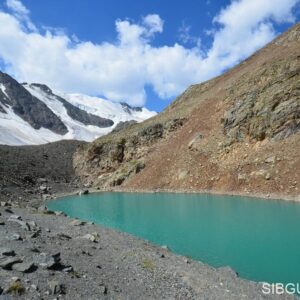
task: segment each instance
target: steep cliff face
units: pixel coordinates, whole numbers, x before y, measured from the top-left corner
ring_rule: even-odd
[[[162,113],[140,124],[132,125],[123,130],[109,135],[81,148],[74,156],[74,167],[83,180],[97,187],[112,187],[119,186],[119,189],[146,190],[186,190],[193,191],[208,190],[218,192],[235,192],[268,194],[272,193],[295,196],[299,195],[300,143],[300,25],[298,24],[251,57],[223,75],[198,85],[191,86]]]
[[[1,87],[0,92],[0,105],[2,113],[6,113],[8,108],[11,108],[15,114],[31,125],[35,129],[39,129],[42,127],[50,130],[55,133],[63,135],[68,132],[67,128],[63,122],[42,102],[37,98],[31,95],[26,89],[10,76],[4,73],[0,72],[0,83]]]

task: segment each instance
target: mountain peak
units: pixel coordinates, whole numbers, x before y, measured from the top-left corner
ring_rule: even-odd
[[[34,83],[30,84],[26,83],[20,84],[8,74],[0,72],[0,144],[18,145],[27,144],[38,144],[65,139],[76,139],[90,141],[113,130],[116,125],[120,122],[126,122],[132,120],[139,122],[154,115],[154,113],[142,108],[136,109],[128,106],[126,111],[121,105],[102,99],[80,95],[80,97],[54,92],[46,84]]]

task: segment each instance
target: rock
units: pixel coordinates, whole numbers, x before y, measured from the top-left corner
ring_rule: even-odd
[[[168,250],[170,250],[168,246],[166,245],[161,246],[162,249],[170,251]]]
[[[19,241],[23,240],[21,236],[17,233],[13,233],[12,235],[8,236],[8,239],[12,241]]]
[[[22,228],[23,229],[28,231],[32,230],[31,229],[28,223],[20,220],[20,219],[11,218],[11,216],[8,220],[8,221],[18,223]]]
[[[6,208],[4,211],[8,213],[13,214],[13,212],[10,208]]]
[[[31,286],[31,290],[32,289],[36,291],[38,291],[38,286],[34,284],[32,284]]]
[[[17,215],[11,215],[8,220],[8,221],[17,220],[22,220],[21,216]]]
[[[0,226],[6,225],[5,224],[5,222],[4,221],[0,221]]]
[[[35,266],[33,263],[17,263],[12,266],[12,268],[13,270],[24,273],[27,273],[33,270]]]
[[[3,256],[15,256],[15,254],[14,250],[13,250],[9,248],[0,248],[0,255]]]
[[[48,284],[50,290],[50,294],[55,295],[65,294],[65,286],[59,282],[57,281],[50,281]]]
[[[57,253],[53,255],[48,255],[45,253],[41,253],[37,260],[38,265],[44,268],[49,269],[55,268],[60,262],[61,261],[60,254],[61,253]]]
[[[48,210],[46,206],[45,205],[41,205],[43,206],[38,207],[38,212],[43,213],[47,212]]]
[[[271,174],[267,171],[263,169],[262,169],[258,171],[254,171],[250,173],[252,174],[249,175],[256,177],[262,177],[267,180],[271,179]]]
[[[41,230],[40,230],[33,232],[30,236],[29,234],[29,238],[35,238],[39,236],[41,232]]]
[[[7,270],[11,270],[12,266],[17,263],[21,263],[23,261],[20,258],[16,257],[12,258],[9,258],[5,260],[0,263],[0,267]]]
[[[246,174],[242,174],[240,172],[238,175],[238,179],[239,181],[243,181],[247,179],[247,175]]]
[[[133,125],[137,123],[136,121],[132,120],[128,121],[120,121],[116,126],[112,132],[113,133],[119,132],[120,131]]]
[[[85,190],[83,190],[79,191],[79,195],[82,196],[80,195],[85,195],[89,194],[89,190],[87,189]]]
[[[265,178],[266,180],[270,180],[271,178],[271,177],[270,173],[266,173]]]
[[[142,129],[139,133],[139,136],[143,137],[147,142],[151,142],[163,136],[164,129],[162,124],[158,123],[154,124]]]
[[[146,166],[145,163],[141,162],[138,162],[135,167],[135,173],[137,174],[142,171],[145,167]]]
[[[86,224],[86,222],[76,219],[72,221],[68,224],[70,225],[75,226],[81,226]]]
[[[5,207],[9,206],[9,203],[5,201],[1,201],[0,204],[0,206]]]
[[[73,267],[71,266],[65,268],[64,267],[63,272],[68,273],[72,272],[73,271]]]
[[[60,211],[56,211],[54,212],[56,216],[66,216],[66,214],[64,212]]]
[[[68,240],[72,239],[72,237],[66,234],[62,233],[58,233],[57,236],[60,240]]]
[[[31,230],[37,228],[38,227],[35,221],[31,221],[27,222],[27,223],[30,227]]]
[[[105,294],[106,295],[108,291],[107,287],[105,285],[101,285],[100,288],[100,293]]]
[[[236,272],[231,268],[228,266],[224,266],[226,267],[220,267],[217,269],[219,273],[225,276],[226,277],[233,278],[237,278],[239,276],[237,272]]]
[[[93,242],[97,242],[97,241],[99,237],[98,233],[95,232],[91,234],[87,234],[82,237],[85,239],[87,239]]]
[[[274,164],[276,160],[276,156],[273,156],[269,157],[265,159],[265,163],[270,163]]]
[[[48,182],[49,181],[45,178],[38,178],[37,181],[37,183],[44,184]]]
[[[185,171],[180,171],[178,175],[178,179],[181,180],[185,179],[188,175],[188,171],[184,170]]]
[[[200,134],[198,134],[189,142],[188,147],[190,149],[197,149],[197,145],[204,137],[203,135],[199,133]]]
[[[39,188],[39,189],[41,192],[46,193],[48,191],[48,187],[44,185],[41,185]]]

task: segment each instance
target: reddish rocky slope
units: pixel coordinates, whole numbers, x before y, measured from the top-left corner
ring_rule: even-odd
[[[84,181],[96,187],[138,190],[175,190],[200,191],[205,190],[224,193],[242,193],[298,197],[299,193],[300,171],[300,46],[300,23],[246,60],[223,75],[201,84],[191,86],[162,113],[140,124],[133,125],[125,129],[101,138],[90,144],[82,146],[74,157],[74,164],[77,173]]]

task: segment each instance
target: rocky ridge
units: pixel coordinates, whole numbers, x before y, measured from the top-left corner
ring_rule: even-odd
[[[200,84],[191,86],[164,111],[155,117],[99,139],[83,147],[74,155],[74,166],[78,175],[86,183],[95,187],[125,190],[207,191],[228,193],[259,194],[271,197],[299,197],[300,173],[294,171],[300,169],[300,158],[299,154],[300,144],[300,92],[299,88],[300,72],[300,54],[299,50],[300,24],[297,24],[287,32],[240,64],[219,77]]]
[[[0,81],[1,85],[0,94],[0,102],[1,112],[6,113],[7,108],[11,107],[15,114],[16,114],[31,125],[35,129],[39,129],[42,127],[52,130],[55,133],[63,135],[67,133],[67,128],[63,122],[42,102],[38,99],[30,94],[26,89],[15,80],[7,74],[0,71]]]

